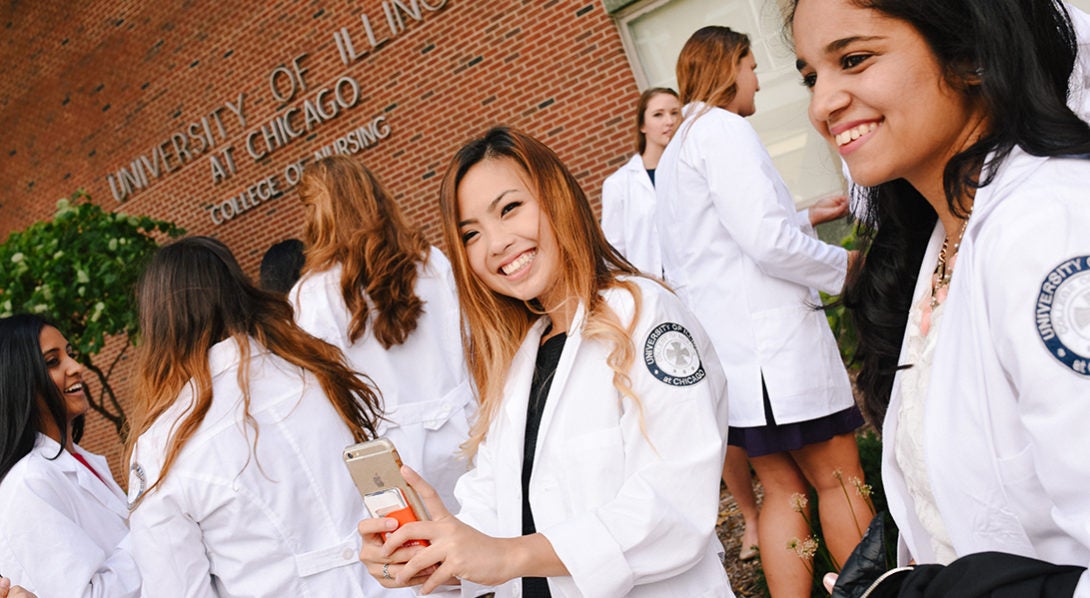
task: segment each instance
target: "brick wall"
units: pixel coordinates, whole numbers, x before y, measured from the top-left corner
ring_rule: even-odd
[[[255,275],[262,253],[274,242],[300,234],[302,212],[286,178],[285,168],[380,117],[376,130],[389,134],[356,155],[378,173],[408,214],[438,243],[437,187],[446,163],[458,145],[495,123],[511,124],[540,138],[560,154],[597,204],[603,179],[623,163],[632,150],[630,119],[638,92],[615,25],[597,0],[313,0],[308,2],[226,3],[204,0],[135,3],[118,0],[94,0],[79,3],[39,2],[8,4],[0,10],[0,56],[5,74],[0,82],[0,238],[52,214],[55,200],[82,186],[104,207],[171,220],[195,234],[215,235],[229,245],[246,269]],[[282,194],[250,208],[221,225],[214,224],[209,210],[272,175]],[[303,130],[309,115],[312,128],[269,152],[257,132],[258,161],[247,154],[247,137],[290,111],[289,127]],[[83,445],[115,457],[115,475],[126,477],[117,465],[118,442],[112,428],[93,414]],[[108,177],[125,169],[131,176],[143,155],[148,184],[116,202]],[[355,95],[346,76],[359,84],[357,102],[333,115],[328,92],[321,112],[305,113],[305,101],[316,103],[320,90],[339,86],[347,106]],[[298,63],[307,87],[283,103],[273,96],[271,77],[283,98],[289,96],[297,56],[306,54]],[[342,58],[344,41],[334,37],[343,27],[358,58],[346,65]],[[393,35],[385,10],[393,10],[405,24]],[[212,155],[229,175],[214,183]],[[371,46],[361,15],[368,17],[378,48]],[[236,172],[232,173],[223,153],[230,146]],[[241,92],[244,125],[235,114]]]

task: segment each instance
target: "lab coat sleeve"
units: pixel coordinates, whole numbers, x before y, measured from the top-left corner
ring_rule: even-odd
[[[713,112],[700,117],[689,133],[695,141],[682,158],[705,179],[710,197],[722,225],[743,251],[768,275],[833,294],[839,294],[842,290],[847,268],[847,252],[843,248],[825,243],[808,234],[800,227],[797,214],[782,205],[777,194],[786,191],[772,162],[756,133],[750,125],[739,118]]]
[[[459,520],[488,535],[498,535],[498,523],[495,484],[493,473],[493,461],[487,440],[480,444],[474,459],[474,467],[460,477],[456,483],[454,494],[462,507],[457,516]]]
[[[489,445],[486,440],[479,447],[474,459],[475,465],[471,470],[461,476],[455,486],[454,495],[462,506],[456,517],[463,522],[486,535],[498,536],[498,523],[495,484],[493,473],[493,461]],[[460,588],[447,588],[441,592],[432,594],[445,598],[460,596],[467,598],[473,598],[489,592],[491,588],[470,582],[462,579]]]
[[[602,191],[602,211],[601,226],[604,234],[609,243],[623,255],[628,255],[628,249],[625,244],[625,216],[628,190],[622,171],[618,171],[605,180]]]
[[[1010,206],[1001,206],[991,218],[997,220],[980,242],[975,263],[981,263],[988,326],[1003,373],[1015,392],[1020,423],[1028,433],[1029,445],[1011,461],[1026,460],[1026,469],[1035,473],[1048,496],[1043,505],[1052,504],[1051,516],[1058,527],[1084,546],[1090,548],[1090,500],[1086,500],[1090,480],[1090,435],[1085,432],[1090,416],[1090,376],[1077,372],[1090,366],[1081,360],[1067,366],[1049,352],[1037,327],[1041,311],[1051,304],[1037,302],[1047,282],[1059,280],[1053,270],[1077,257],[1084,273],[1090,266],[1090,226],[1090,207],[1083,192],[1085,181],[1072,181],[1065,195],[1058,189],[1040,189],[1037,196]],[[1060,285],[1071,285],[1070,309],[1052,304],[1053,326],[1086,327],[1086,304],[1090,303],[1090,291],[1085,290],[1086,273],[1081,280],[1069,278]],[[1081,346],[1069,349],[1086,357]],[[1090,594],[1085,580],[1082,589]],[[1075,274],[1073,265],[1066,271]]]
[[[675,303],[670,310],[656,307],[656,299],[646,300],[646,286],[642,322],[633,336],[638,355],[630,373],[633,389],[640,399],[646,438],[640,429],[641,410],[629,399],[624,399],[619,432],[625,453],[624,478],[615,498],[563,522],[538,530],[547,538],[584,596],[625,596],[636,586],[682,575],[704,557],[714,538],[727,425],[725,383],[716,357],[698,324]],[[675,386],[657,379],[643,360],[645,342],[651,330],[665,322],[681,323],[694,337],[706,376],[696,384]]]
[[[31,590],[41,597],[61,596],[91,598],[124,598],[140,596],[140,578],[127,537],[110,552],[103,551],[87,534],[64,504],[73,493],[60,485],[75,483],[63,477],[26,477],[19,492],[25,496],[4,506],[0,530],[0,548],[4,553],[4,562],[20,564],[17,570],[0,571],[14,583]],[[17,504],[19,513],[8,511]]]
[[[165,483],[145,494],[130,515],[130,526],[136,560],[143,578],[144,595],[151,596],[167,594],[181,598],[215,598],[217,594],[212,581],[210,563],[206,553],[199,523],[193,519],[184,497],[168,477]],[[148,476],[147,485],[151,486],[158,477],[158,471],[152,471],[153,466],[146,462],[140,462]],[[180,475],[173,471],[172,476]]]

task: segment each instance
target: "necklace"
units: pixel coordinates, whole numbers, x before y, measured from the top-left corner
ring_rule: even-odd
[[[933,275],[932,283],[930,307],[933,311],[945,298],[946,293],[942,291],[948,287],[951,280],[956,257],[972,211],[972,206],[962,222],[956,241],[952,244],[952,252],[950,248],[950,236],[945,236]]]

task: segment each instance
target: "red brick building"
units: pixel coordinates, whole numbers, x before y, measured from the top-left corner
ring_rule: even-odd
[[[216,236],[230,246],[247,270],[255,275],[261,255],[272,243],[301,234],[302,211],[292,188],[300,165],[324,149],[354,153],[379,174],[412,219],[438,243],[437,198],[442,171],[457,146],[494,123],[507,123],[532,133],[558,152],[597,203],[603,179],[633,152],[631,116],[638,89],[617,25],[602,2],[587,0],[329,0],[227,3],[202,0],[137,3],[114,0],[85,2],[8,3],[0,11],[3,81],[0,85],[0,156],[0,239],[52,214],[57,199],[83,187],[102,207],[174,221],[190,233]],[[91,415],[84,445],[118,457],[118,437],[102,418]],[[121,371],[121,394],[129,393]]]

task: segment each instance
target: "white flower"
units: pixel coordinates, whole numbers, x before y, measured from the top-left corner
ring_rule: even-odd
[[[11,256],[11,262],[17,264],[24,260],[24,254],[20,252],[17,252]]]

